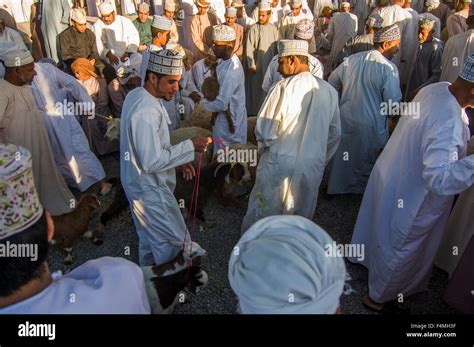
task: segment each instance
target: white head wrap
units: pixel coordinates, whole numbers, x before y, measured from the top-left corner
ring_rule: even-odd
[[[278,43],[278,56],[281,57],[292,55],[300,55],[307,56],[309,47],[308,42],[304,40],[280,40]]]
[[[225,13],[226,16],[231,17],[236,17],[237,15],[237,9],[233,7],[227,7]]]
[[[170,0],[166,1],[165,0],[164,9],[167,11],[174,12],[176,9],[176,3],[175,5],[174,1],[168,1]]]
[[[220,24],[218,25],[213,26],[212,36],[212,40],[215,41],[232,41],[236,40],[236,35],[235,30],[231,27],[227,25]]]
[[[258,5],[258,10],[261,11],[271,11],[271,6],[269,2],[260,2]]]
[[[139,4],[138,9],[139,12],[146,13],[150,12],[150,7],[148,3],[144,2],[143,2]]]
[[[333,244],[332,238],[321,228],[309,220],[300,216],[285,215],[268,217],[257,222],[244,234],[235,247],[230,258],[228,275],[231,287],[238,296],[241,312],[247,314],[335,314],[339,305],[339,298],[342,293],[345,281],[345,264],[341,257],[326,256],[325,248]]]
[[[87,22],[87,18],[83,10],[81,9],[76,8],[71,10],[70,19],[80,24],[86,24]]]
[[[171,30],[172,26],[172,21],[169,19],[163,16],[154,15],[153,18],[152,27],[156,28],[157,29],[167,31],[167,30]]]
[[[114,9],[113,5],[109,2],[102,2],[98,7],[101,15],[106,15],[111,13],[115,10]]]
[[[174,50],[169,49],[166,49],[155,52],[151,52],[148,64],[147,69],[148,70],[161,74],[168,75],[182,75],[183,71],[183,59],[182,55],[178,52]]]

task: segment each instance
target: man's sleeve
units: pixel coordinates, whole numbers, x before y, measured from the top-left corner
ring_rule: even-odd
[[[157,173],[165,171],[193,161],[194,159],[194,147],[191,140],[187,140],[167,148],[163,147],[161,138],[163,134],[160,134],[159,124],[156,120],[156,117],[145,109],[140,112],[134,114],[131,118],[131,141],[136,151],[138,164],[146,173]],[[165,121],[162,117],[161,121]]]
[[[247,66],[250,68],[256,67],[254,56],[255,46],[254,48],[255,42],[255,33],[254,26],[251,26],[247,35],[246,45],[245,50],[245,57],[247,61]]]
[[[422,140],[423,162],[423,178],[428,189],[437,195],[446,196],[458,194],[470,187],[474,182],[474,154],[459,160],[459,148],[464,145],[456,129],[455,120],[454,116],[458,117],[460,115],[454,115],[447,122],[444,118],[443,122],[433,122],[425,133]]]

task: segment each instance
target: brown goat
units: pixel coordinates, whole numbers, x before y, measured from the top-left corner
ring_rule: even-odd
[[[83,234],[86,238],[93,238],[92,231],[88,231],[90,219],[92,218],[93,212],[97,210],[100,206],[100,203],[96,196],[91,194],[86,195],[82,196],[77,207],[72,212],[58,216],[53,216],[55,231],[53,237],[53,243],[57,243],[66,251],[66,256],[63,264],[68,265],[72,264],[72,251],[73,247]],[[97,244],[102,244],[101,240],[94,238],[93,242]]]

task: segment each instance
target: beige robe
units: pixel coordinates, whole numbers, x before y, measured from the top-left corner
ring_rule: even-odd
[[[191,21],[190,28],[192,40],[192,52],[196,61],[205,58],[212,44],[212,27],[218,23],[217,17],[212,13],[208,13],[201,15],[198,14],[194,15]]]
[[[19,145],[29,150],[32,156],[33,164],[33,173],[36,187],[43,207],[53,215],[60,215],[72,211],[75,203],[74,197],[68,188],[63,178],[60,174],[56,166],[48,137],[31,91],[30,86],[16,86],[4,80],[0,80],[0,115],[0,141]]]
[[[237,55],[239,59],[241,59],[242,60],[244,49],[245,36],[243,27],[239,24],[235,23],[234,24],[230,26],[233,28],[236,33],[236,40],[234,46],[234,51],[233,53]]]

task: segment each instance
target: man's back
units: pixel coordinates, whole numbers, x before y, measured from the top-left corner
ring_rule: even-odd
[[[64,275],[57,276],[51,284],[41,292],[30,298],[4,308],[0,310],[0,314],[150,314],[150,308],[145,288],[142,271],[136,264],[121,258],[105,257],[91,260]]]

